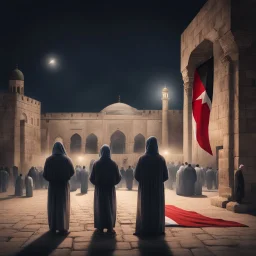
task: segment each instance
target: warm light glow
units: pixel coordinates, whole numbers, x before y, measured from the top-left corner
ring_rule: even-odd
[[[164,155],[168,155],[169,152],[168,151],[164,151]]]
[[[82,156],[78,156],[78,159],[80,162],[84,160],[84,157]]]
[[[56,60],[54,59],[50,59],[49,64],[53,66],[56,64]]]

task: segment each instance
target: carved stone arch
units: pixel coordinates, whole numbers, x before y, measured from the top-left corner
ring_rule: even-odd
[[[111,135],[110,140],[110,148],[112,153],[115,154],[124,154],[126,150],[125,151],[126,145],[126,137],[124,133],[119,130],[117,130]]]
[[[85,146],[85,153],[92,154],[97,154],[98,152],[98,140],[97,136],[93,133],[91,133],[91,134],[87,136]]]
[[[145,151],[145,137],[141,134],[137,134],[134,139],[134,153],[141,153]]]
[[[81,151],[82,144],[82,140],[81,136],[77,133],[75,133],[75,134],[71,136],[70,141],[70,153],[80,153]]]
[[[25,121],[26,124],[27,122],[27,115],[25,113],[21,113],[20,120],[21,121]]]

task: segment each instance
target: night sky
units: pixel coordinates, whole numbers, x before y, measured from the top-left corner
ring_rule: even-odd
[[[42,102],[42,112],[98,112],[108,105],[118,101],[118,95],[122,96],[120,101],[139,109],[161,109],[161,90],[166,84],[169,89],[171,109],[182,109],[183,93],[183,86],[180,71],[180,35],[184,30],[206,1],[207,0],[153,1],[137,0],[133,1],[33,1],[7,1],[3,0],[0,7],[0,26],[1,30],[0,51],[0,91],[8,90],[8,77],[17,64],[24,74],[25,78],[25,94]],[[55,69],[50,68],[46,61],[52,56],[58,60],[59,67]]]

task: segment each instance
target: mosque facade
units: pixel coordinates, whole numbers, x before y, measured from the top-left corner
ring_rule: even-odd
[[[98,158],[100,147],[104,144],[110,145],[112,156],[119,166],[135,165],[138,159],[144,153],[146,139],[151,136],[155,136],[158,140],[160,148],[160,153],[164,154],[166,158],[175,161],[182,161],[183,139],[183,110],[169,110],[168,106],[169,100],[167,87],[162,90],[162,110],[139,110],[127,104],[119,102],[110,105],[106,107],[98,113],[78,112],[74,113],[41,113],[41,103],[24,95],[24,75],[17,67],[12,73],[9,82],[9,93],[0,93],[0,164],[8,166],[16,165],[25,173],[30,166],[37,164],[42,165],[45,159],[51,152],[53,144],[57,141],[62,142],[65,147],[68,154],[72,159],[74,164],[89,165],[90,161]]]

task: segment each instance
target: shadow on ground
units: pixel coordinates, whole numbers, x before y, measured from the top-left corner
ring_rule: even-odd
[[[23,248],[21,251],[14,255],[17,256],[45,256],[51,254],[64,240],[67,236],[68,235],[63,235],[54,234],[49,231],[49,232],[44,233],[43,235]]]

